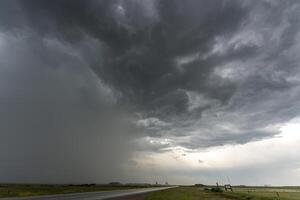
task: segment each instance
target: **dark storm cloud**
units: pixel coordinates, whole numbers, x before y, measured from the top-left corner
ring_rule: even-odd
[[[58,165],[62,162],[63,155],[70,155],[72,162],[63,164],[67,168],[78,163],[94,163],[91,173],[84,177],[93,177],[92,172],[101,167],[110,171],[119,171],[124,160],[133,150],[162,151],[179,145],[191,149],[235,143],[243,144],[251,141],[273,136],[279,133],[277,126],[299,115],[299,55],[299,3],[295,1],[198,1],[120,0],[87,1],[81,0],[68,1],[60,0],[9,0],[0,2],[0,19],[1,87],[1,118],[4,124],[1,128],[1,135],[5,151],[12,145],[15,138],[19,138],[18,148],[2,158],[6,160],[18,158],[21,147],[27,150],[23,153],[28,157],[24,168],[28,169],[33,160],[39,160],[46,155],[51,155],[49,161],[39,166]],[[113,173],[104,173],[94,180],[106,180],[104,175]],[[72,171],[79,175],[84,168],[77,164],[79,172]],[[56,143],[59,148],[51,152]],[[113,170],[108,166],[121,166]],[[55,155],[64,152],[57,160]],[[135,142],[132,148],[125,147]],[[111,156],[105,155],[108,148]],[[169,142],[159,142],[167,138]],[[79,156],[71,152],[78,152]]]
[[[100,66],[94,62],[92,67],[101,78],[121,90],[126,98],[140,108],[148,110],[156,110],[170,104],[169,112],[182,112],[186,99],[181,95],[176,95],[178,89],[188,89],[200,91],[223,100],[227,99],[232,95],[234,88],[224,87],[212,87],[206,84],[207,76],[212,70],[217,61],[211,60],[197,60],[186,65],[183,73],[174,66],[174,59],[181,56],[187,56],[191,53],[197,52],[204,53],[210,50],[216,36],[220,34],[230,34],[239,26],[248,11],[236,2],[226,2],[212,1],[208,2],[194,1],[183,2],[179,1],[170,2],[148,1],[141,3],[134,1],[76,1],[71,3],[66,1],[20,1],[19,6],[28,26],[42,36],[47,37],[58,37],[73,43],[77,42],[86,35],[97,38],[107,46],[103,58],[104,65]],[[147,11],[149,4],[153,4],[153,11]]]

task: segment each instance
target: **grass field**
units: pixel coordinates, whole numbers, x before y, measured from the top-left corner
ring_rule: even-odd
[[[176,188],[150,193],[145,200],[300,200],[300,190],[297,188],[272,188],[256,187],[234,188],[234,192],[213,192],[204,190],[204,187],[180,187]],[[279,196],[280,197],[276,196],[278,191]]]
[[[0,197],[16,197],[27,196],[46,195],[55,194],[72,193],[83,192],[104,191],[110,190],[131,189],[138,188],[153,187],[153,185],[52,185],[30,184],[0,184]]]
[[[300,200],[300,188],[298,187],[234,187],[232,192],[215,192],[207,191],[204,187],[184,186],[150,193],[148,194],[145,200]],[[0,197],[6,197],[29,196],[41,195],[56,194],[80,192],[84,192],[101,191],[111,190],[130,189],[138,188],[153,187],[153,185],[50,185],[28,184],[0,184]]]
[[[194,187],[187,187],[183,186],[185,187],[179,187],[166,190],[159,191],[151,193],[147,196],[145,200],[229,200],[233,198],[222,196],[221,196],[212,192],[208,192],[203,189],[204,188]]]
[[[300,200],[300,188],[298,187],[235,187],[233,192],[224,192],[223,194],[226,196],[232,197],[237,199],[266,200],[273,200],[277,199],[282,200]]]

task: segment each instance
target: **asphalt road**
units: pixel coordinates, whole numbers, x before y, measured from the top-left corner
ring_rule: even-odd
[[[140,194],[150,192],[167,189],[172,188],[170,187],[159,187],[157,188],[151,188],[133,189],[125,190],[105,191],[95,192],[75,193],[66,194],[50,195],[40,196],[24,197],[4,198],[0,198],[0,200],[99,200],[113,198],[125,196],[132,195]]]

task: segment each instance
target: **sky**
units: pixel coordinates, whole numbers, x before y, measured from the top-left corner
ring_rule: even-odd
[[[256,185],[300,185],[300,134],[300,2],[295,0],[245,0],[241,1],[219,0],[73,0],[1,0],[0,6],[0,182],[15,183],[104,183],[113,181],[147,183],[193,184],[198,183],[210,184],[221,183]]]

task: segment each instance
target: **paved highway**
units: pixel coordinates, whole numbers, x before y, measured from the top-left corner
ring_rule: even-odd
[[[140,194],[150,192],[167,189],[172,188],[170,187],[160,187],[158,188],[151,188],[133,189],[125,190],[105,191],[95,192],[75,193],[68,194],[48,195],[42,196],[24,197],[4,198],[0,198],[0,200],[99,200],[117,197],[127,196],[129,195]]]

